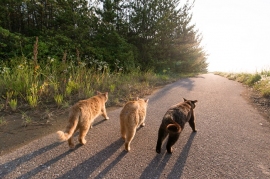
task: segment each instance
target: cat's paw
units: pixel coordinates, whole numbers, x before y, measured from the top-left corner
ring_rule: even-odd
[[[161,145],[157,144],[156,149],[156,151],[158,154],[161,153]]]
[[[109,117],[104,118],[107,120],[109,120]]]
[[[70,149],[74,149],[75,147],[76,146],[72,143],[73,144],[69,144]]]
[[[142,122],[141,127],[144,127],[145,125],[145,123],[143,123]]]
[[[129,148],[125,148],[125,151],[129,152],[130,150],[130,146]]]
[[[167,153],[172,154],[172,148],[171,147],[167,147]]]
[[[130,151],[130,147],[128,143],[125,143],[125,149],[128,153]]]
[[[84,143],[85,145],[87,141],[84,139],[79,139],[80,144],[84,145]]]

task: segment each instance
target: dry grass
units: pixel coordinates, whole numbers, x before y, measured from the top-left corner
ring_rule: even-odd
[[[215,74],[225,77],[231,80],[234,80],[249,86],[257,90],[262,96],[266,97],[270,97],[270,71],[264,70],[262,72],[253,74],[245,73],[230,73],[216,72]]]

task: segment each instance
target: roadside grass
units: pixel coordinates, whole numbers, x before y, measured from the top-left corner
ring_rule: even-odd
[[[83,60],[77,52],[77,56],[69,55],[65,52],[62,59],[51,57],[42,60],[38,59],[38,48],[37,44],[38,40],[37,38],[33,50],[33,59],[28,59],[23,56],[0,62],[0,112],[3,111],[10,113],[17,112],[21,113],[24,127],[32,122],[31,117],[27,115],[26,111],[31,111],[31,109],[37,109],[46,110],[57,108],[67,108],[79,100],[88,98],[95,95],[96,91],[109,92],[109,99],[107,103],[107,107],[114,106],[120,106],[127,101],[139,97],[143,97],[151,93],[156,87],[173,82],[182,77],[194,76],[196,74],[172,74],[168,71],[164,70],[161,74],[157,74],[150,70],[143,73],[139,68],[135,68],[131,71],[127,72],[123,72],[123,68],[117,63],[114,71],[110,71],[109,66],[105,61],[100,61],[86,56]],[[1,118],[0,123],[6,123]]]
[[[215,72],[215,74],[225,77],[231,80],[237,81],[244,84],[249,86],[260,92],[261,95],[265,97],[270,97],[270,70],[263,70],[263,71],[255,73],[256,74],[244,73],[229,73],[219,72]]]
[[[108,68],[106,63],[92,60],[93,64],[91,68],[89,64],[76,61],[76,59],[66,60],[58,60],[53,58],[49,58],[43,63],[39,64],[33,60],[30,60],[23,57],[17,57],[10,62],[0,64],[0,93],[1,97],[0,102],[1,110],[14,112],[23,111],[30,109],[34,109],[42,107],[46,109],[48,105],[54,105],[58,108],[66,108],[79,100],[91,97],[96,94],[96,91],[109,92],[109,100],[106,106],[114,106],[121,105],[125,102],[138,96],[142,97],[149,94],[152,89],[165,84],[173,82],[182,77],[193,76],[195,74],[171,74],[167,73],[157,74],[152,71],[142,72],[138,69],[134,69],[132,72],[126,73],[120,70],[111,72]],[[25,123],[29,123],[29,121],[25,119]],[[24,114],[22,117],[26,119]]]
[[[7,123],[7,122],[3,116],[1,116],[0,119],[0,126],[6,125]]]

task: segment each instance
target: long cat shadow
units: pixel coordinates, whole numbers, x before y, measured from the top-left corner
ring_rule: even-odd
[[[126,151],[122,151],[115,160],[111,162],[108,166],[95,177],[95,179],[99,179],[104,178],[104,177],[117,163],[121,161],[121,160],[127,153]]]
[[[51,144],[33,152],[20,157],[15,159],[11,161],[0,165],[0,178],[2,178],[10,173],[14,170],[19,166],[28,161],[29,161],[45,152],[49,151],[56,147],[57,147],[63,143],[59,142],[56,142]],[[66,152],[51,160],[42,166],[46,165],[50,165],[54,163],[60,159],[67,155],[74,150],[70,150]],[[33,174],[37,173],[43,169],[44,169],[44,167],[40,168],[41,167],[37,167],[29,173],[29,172],[24,175],[18,178],[22,178],[28,176],[33,176]],[[93,124],[93,126],[96,126],[106,121],[106,119],[103,119]],[[79,134],[77,131],[74,135],[74,137],[78,136]],[[76,145],[75,150],[80,147],[80,145]]]
[[[171,157],[172,155],[167,153],[166,151],[166,147],[167,139],[163,142],[162,149],[161,153],[156,155],[150,163],[145,169],[142,173],[140,177],[140,179],[151,178],[159,178],[167,163]]]
[[[76,145],[74,149],[71,149],[56,157],[51,160],[50,160],[45,163],[41,165],[40,165],[34,169],[33,169],[30,171],[24,174],[17,178],[18,179],[30,178],[32,177],[43,170],[60,160],[65,157],[69,154],[73,152],[78,149],[78,148],[82,146],[83,145]]]
[[[164,97],[164,95],[170,91],[171,91],[172,88],[177,88],[181,87],[187,89],[188,91],[192,91],[194,86],[194,80],[193,80],[189,78],[184,78],[186,79],[181,79],[176,82],[173,83],[168,85],[161,89],[152,97],[150,101],[152,102],[160,100],[160,98]]]
[[[166,152],[166,148],[165,143],[166,145],[167,141],[164,141],[162,148],[162,152],[161,153],[156,155],[156,156],[145,169],[140,177],[140,179],[151,178],[160,178],[160,176],[162,173],[166,165],[169,160],[174,154],[169,154]],[[180,177],[182,174],[188,155],[192,142],[196,134],[197,133],[191,133],[189,138],[182,151],[173,168],[169,174],[167,178],[180,178]]]
[[[77,178],[84,179],[89,178],[90,175],[103,163],[119,149],[123,144],[123,140],[124,139],[120,138],[114,142],[110,145],[105,148],[101,151],[75,167],[74,168],[58,178],[60,179],[73,178]],[[111,164],[102,171],[103,176],[104,175],[111,170],[116,163],[117,163],[124,157],[125,153],[123,151]]]
[[[180,178],[183,172],[188,156],[188,154],[190,150],[191,145],[193,141],[193,140],[197,133],[196,132],[192,132],[190,135],[190,136],[187,142],[181,152],[174,166],[168,176],[168,178]]]
[[[97,122],[92,125],[93,127],[101,124],[106,121],[107,121],[107,119],[103,119]]]
[[[24,163],[25,163],[40,155],[57,147],[63,143],[60,142],[56,142],[37,150],[32,153],[30,153],[15,159],[11,161],[0,165],[0,178],[1,178],[7,175],[13,171],[18,167]],[[43,169],[44,169],[44,165],[50,165],[54,163],[60,159],[67,155],[74,150],[70,150],[62,154],[43,165],[43,167],[38,167],[33,170],[29,173],[29,172],[24,175],[18,178],[22,178],[26,176],[33,176],[33,174],[37,173]],[[106,121],[106,119],[103,119],[93,124],[93,126],[96,126]],[[79,145],[78,144],[75,148],[75,150],[81,146]],[[76,132],[74,136],[74,137],[78,136],[78,132]]]
[[[177,82],[178,85],[182,87],[187,89],[188,91],[192,91],[192,90],[194,86],[194,80],[192,80],[189,78],[184,78],[186,79],[182,79]]]
[[[32,153],[27,154],[21,157],[15,159],[9,162],[5,163],[1,165],[0,166],[0,178],[1,178],[10,173],[18,167],[24,163],[29,161],[34,158],[48,151],[49,151],[58,146],[62,144],[60,143],[56,142],[49,145],[39,149],[40,150],[35,151]]]

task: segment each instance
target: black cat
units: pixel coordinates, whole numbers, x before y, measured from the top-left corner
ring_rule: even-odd
[[[166,147],[168,153],[172,153],[172,146],[175,144],[179,137],[181,132],[183,129],[186,122],[189,122],[190,127],[192,128],[193,132],[196,132],[195,125],[195,118],[193,109],[196,107],[195,103],[199,101],[195,100],[186,100],[184,97],[184,102],[179,103],[169,108],[167,112],[166,112],[164,116],[158,132],[158,138],[156,148],[156,152],[159,153],[161,152],[161,146],[163,141],[169,133],[169,136],[168,141]]]

